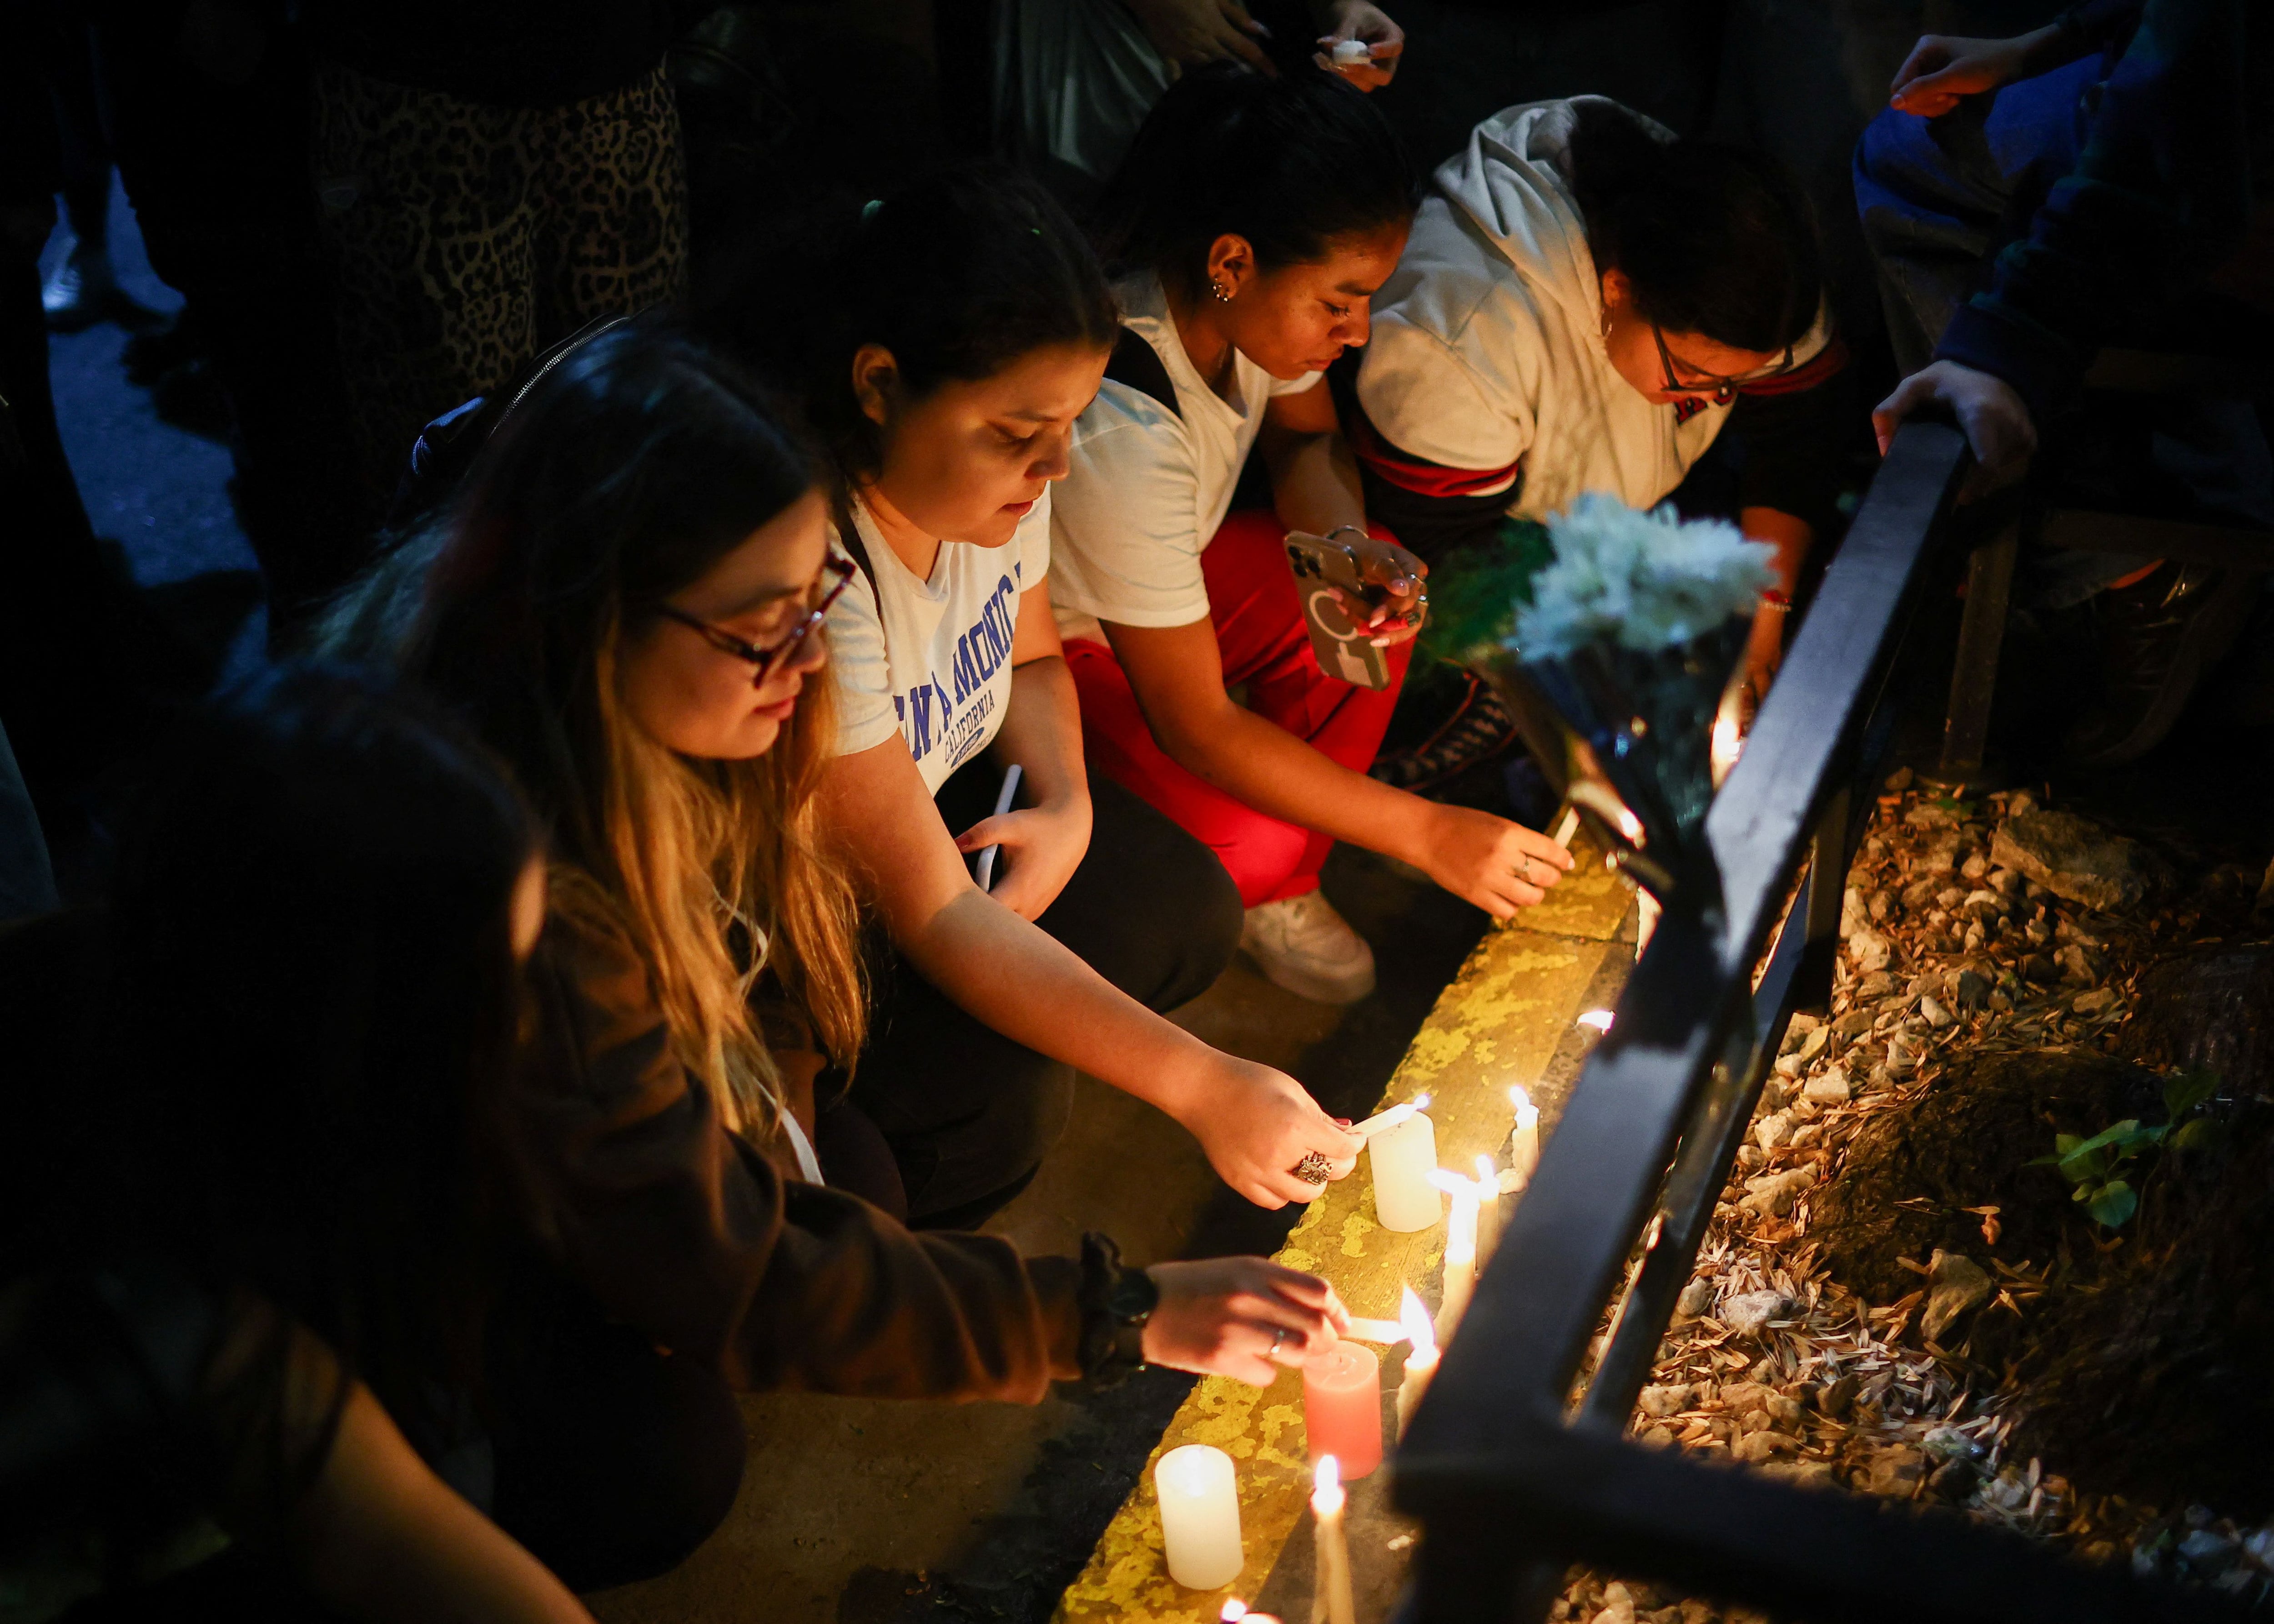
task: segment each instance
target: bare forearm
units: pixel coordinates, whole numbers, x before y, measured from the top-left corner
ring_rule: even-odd
[[[1322,536],[1344,524],[1364,529],[1366,522],[1359,471],[1354,459],[1339,433],[1296,434],[1268,426],[1262,447],[1273,487],[1275,512],[1286,529]]]
[[[1773,563],[1780,588],[1788,595],[1794,591],[1813,541],[1813,528],[1803,520],[1777,509],[1763,507],[1751,507],[1741,510],[1740,529],[1748,538],[1770,545],[1776,550]]]
[[[991,752],[998,762],[1021,765],[1032,804],[1050,805],[1088,796],[1078,699],[1069,668],[1061,656],[1023,663],[1014,670],[1005,718]]]
[[[358,1386],[350,1397],[336,1441],[302,1515],[303,1556],[313,1590],[350,1616],[373,1620],[433,1621],[436,1624],[591,1624],[591,1615],[560,1582],[528,1553],[434,1477],[415,1455],[369,1394]]]
[[[975,890],[953,899],[926,921],[893,933],[899,951],[940,991],[981,1023],[1026,1047],[1065,1062],[1179,1117],[1190,1104],[1193,1083],[1211,1053],[1205,1045],[1119,991],[1071,951]]]

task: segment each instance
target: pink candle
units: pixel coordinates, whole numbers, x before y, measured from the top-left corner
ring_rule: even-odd
[[[1314,1462],[1329,1454],[1337,1459],[1344,1479],[1362,1478],[1378,1466],[1383,1457],[1379,1359],[1372,1350],[1346,1340],[1304,1365],[1304,1409],[1309,1456]]]

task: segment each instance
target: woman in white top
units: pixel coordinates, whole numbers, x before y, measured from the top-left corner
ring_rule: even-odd
[[[1806,553],[1833,498],[1842,420],[1834,387],[1846,357],[1824,320],[1821,262],[1805,195],[1769,158],[1737,147],[1685,139],[1600,96],[1514,107],[1478,125],[1466,149],[1438,168],[1400,262],[1376,302],[1374,334],[1359,364],[1350,428],[1371,505],[1427,558],[1490,538],[1502,515],[1544,518],[1592,491],[1645,508],[1667,498],[1728,427],[1743,450],[1734,507],[1746,533],[1777,547],[1780,589],[1765,595],[1748,660],[1755,689],[1764,691],[1781,652],[1785,615]]]
[[[1240,921],[1233,888],[1210,852],[1130,793],[1087,772],[1078,708],[1050,613],[1050,500],[1076,419],[1095,394],[1116,328],[1114,307],[1089,246],[1039,185],[1005,171],[944,171],[870,207],[802,292],[794,360],[809,423],[838,477],[836,542],[859,570],[828,617],[840,718],[837,754],[822,787],[827,824],[869,880],[888,936],[873,1035],[852,1076],[852,1101],[880,1127],[899,1163],[915,1224],[970,1228],[1022,1189],[1064,1123],[1075,1067],[1158,1105],[1193,1131],[1227,1183],[1260,1205],[1308,1199],[1353,1165],[1356,1146],[1289,1076],[1211,1049],[1155,1014],[1198,995],[1230,960]],[[1013,809],[990,816],[1009,768],[1023,778]],[[991,890],[981,890],[968,857],[992,846]]]
[[[1241,888],[1245,945],[1273,980],[1312,998],[1348,1003],[1372,989],[1372,951],[1318,893],[1318,871],[1337,838],[1401,858],[1499,917],[1537,900],[1570,862],[1547,838],[1482,811],[1432,803],[1367,778],[1422,612],[1421,561],[1367,525],[1357,476],[1321,375],[1345,348],[1367,341],[1368,300],[1397,263],[1418,179],[1382,117],[1351,86],[1314,70],[1264,78],[1237,67],[1187,74],[1149,117],[1104,204],[1109,255],[1131,273],[1117,286],[1126,327],[1106,382],[1076,428],[1070,475],[1053,501],[1054,592],[1091,755],[1106,771],[1212,846]],[[1359,613],[1388,656],[1390,685],[1377,691],[1325,675],[1312,653],[1282,538],[1293,530],[1346,544],[1377,590]],[[1274,511],[1231,514],[1233,489],[1252,448],[1269,471]]]

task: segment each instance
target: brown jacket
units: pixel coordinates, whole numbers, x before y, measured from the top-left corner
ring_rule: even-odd
[[[515,1096],[517,1135],[534,1172],[540,1210],[568,1273],[609,1312],[673,1351],[713,1360],[736,1387],[879,1396],[1039,1401],[1050,1381],[1081,1376],[1082,1265],[1065,1258],[1022,1259],[1007,1242],[973,1234],[914,1234],[860,1199],[787,1176],[761,1151],[725,1127],[708,1086],[672,1058],[648,975],[630,944],[553,916],[532,966],[540,1005],[538,1053]]]

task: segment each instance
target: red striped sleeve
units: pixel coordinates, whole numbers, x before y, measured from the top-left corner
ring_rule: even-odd
[[[1480,470],[1448,468],[1410,455],[1382,438],[1360,409],[1344,411],[1344,434],[1357,459],[1389,484],[1425,497],[1474,496],[1489,493],[1512,485],[1521,470],[1522,458],[1502,469]]]

